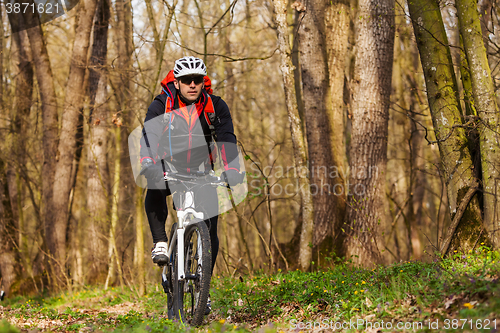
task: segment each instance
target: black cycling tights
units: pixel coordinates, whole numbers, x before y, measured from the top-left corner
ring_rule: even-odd
[[[145,209],[150,227],[154,243],[161,242],[167,242],[167,237],[165,227],[165,223],[167,218],[168,212],[166,204],[166,198],[170,191],[162,189],[163,190],[150,190],[147,191],[145,202]],[[211,241],[212,263],[212,273],[218,253],[219,243],[217,232],[217,227],[218,217],[217,215],[205,221],[209,229]]]

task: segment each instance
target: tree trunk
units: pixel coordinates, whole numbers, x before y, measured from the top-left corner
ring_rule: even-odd
[[[55,286],[63,286],[66,282],[65,270],[66,260],[66,233],[68,225],[69,202],[72,185],[72,179],[73,163],[77,147],[76,134],[83,103],[84,93],[81,88],[84,81],[91,32],[96,6],[96,0],[82,0],[80,3],[77,27],[70,67],[69,77],[66,88],[60,139],[56,159],[58,159],[53,187],[53,199],[51,203],[54,215],[47,227],[47,240],[50,252],[53,258],[53,282]]]
[[[136,217],[135,215],[136,237],[135,249],[136,259],[136,266],[138,289],[138,293],[140,297],[145,294],[146,287],[145,282],[145,264],[144,259],[145,255],[144,240],[144,206],[143,189],[139,187],[136,187]]]
[[[4,68],[3,64],[4,50],[4,29],[2,28],[0,31],[0,110],[3,110],[4,106],[4,101],[3,103],[4,95],[4,89],[3,80]],[[3,10],[0,7],[0,26],[3,27]]]
[[[28,11],[22,16],[28,25],[33,27],[26,30],[30,41],[32,56],[41,99],[41,103],[43,128],[42,139],[43,145],[42,186],[42,209],[41,209],[45,235],[45,242],[44,247],[50,248],[51,240],[52,224],[54,213],[54,209],[51,205],[55,172],[56,160],[58,137],[58,127],[57,102],[52,71],[42,29],[40,23],[37,24],[29,23],[35,20],[39,20],[38,16]]]
[[[114,42],[117,49],[116,69],[110,73],[109,80],[116,99],[116,108],[113,117],[113,123],[118,127],[119,135],[115,134],[115,145],[119,146],[120,154],[114,157],[120,159],[119,164],[120,171],[119,182],[113,185],[118,187],[119,195],[114,197],[116,207],[111,208],[116,210],[116,216],[112,217],[112,223],[116,222],[114,235],[115,249],[115,258],[120,279],[125,270],[125,266],[121,270],[121,264],[129,244],[133,244],[134,234],[128,230],[126,221],[131,221],[136,212],[134,197],[136,185],[133,176],[128,151],[128,137],[134,125],[135,113],[130,101],[134,93],[132,81],[132,55],[133,51],[132,32],[132,21],[131,2],[124,0],[115,0],[116,21],[112,26]],[[115,168],[118,166],[115,161]]]
[[[330,146],[332,157],[332,164],[329,170],[337,170],[337,172],[329,175],[334,187],[333,195],[334,213],[338,218],[332,221],[333,232],[333,236],[336,240],[333,249],[337,255],[341,251],[342,237],[341,229],[346,210],[346,202],[347,198],[346,187],[346,180],[348,164],[346,150],[346,114],[344,106],[344,85],[348,40],[350,29],[350,5],[349,0],[337,0],[328,2],[325,14],[326,46],[327,53],[328,75],[328,87],[326,99],[326,113],[330,127]]]
[[[353,79],[352,126],[350,152],[350,177],[346,223],[343,227],[346,233],[344,244],[344,252],[347,257],[353,256],[354,263],[366,266],[381,262],[379,247],[381,247],[378,226],[385,217],[385,175],[387,159],[388,113],[390,100],[394,41],[394,0],[360,0],[359,10],[355,24],[356,34],[356,43],[355,70]]]
[[[299,54],[299,41],[297,37],[298,35],[297,31],[300,28],[299,23],[302,16],[301,12],[295,9],[294,14],[294,28],[290,34],[290,38],[292,38],[292,47],[291,58],[294,69],[295,93],[296,95],[298,111],[300,118],[302,126],[302,131],[305,132],[305,128],[304,109],[304,102],[302,96],[303,95],[302,88],[301,72]],[[307,146],[306,151],[307,153]]]
[[[478,0],[478,8],[481,25],[482,36],[487,55],[491,52],[495,52],[495,50],[492,42],[490,42],[490,34],[496,34],[495,29],[498,27],[494,25],[495,20],[493,18],[495,14],[497,4],[490,0]],[[495,60],[495,57],[488,57],[488,60],[490,68],[494,68],[498,60]]]
[[[107,163],[107,134],[110,123],[107,100],[107,69],[106,64],[109,15],[109,9],[107,0],[99,0],[93,34],[94,39],[90,61],[89,83],[91,112],[89,119],[90,128],[88,153],[87,198],[87,208],[90,216],[89,229],[86,234],[90,257],[88,258],[90,264],[89,281],[94,282],[100,280],[99,278],[104,276],[107,262],[105,238],[109,232],[108,223],[109,174]]]
[[[396,261],[409,260],[412,254],[411,225],[412,221],[411,217],[413,210],[412,203],[412,189],[411,176],[414,168],[410,161],[411,150],[409,146],[411,134],[409,119],[407,113],[409,109],[407,101],[407,74],[411,58],[409,40],[409,32],[410,26],[405,23],[404,9],[396,6],[396,25],[398,29],[395,40],[393,73],[392,77],[394,90],[392,107],[389,112],[388,155],[386,186],[391,206],[391,219],[382,222],[381,226],[386,232],[388,238],[392,234],[400,246],[400,254],[396,257]],[[386,240],[385,246],[390,247]]]
[[[136,185],[134,180],[130,162],[130,157],[128,153],[128,136],[132,129],[135,118],[134,110],[130,102],[133,93],[132,91],[131,76],[133,47],[132,38],[132,15],[130,2],[125,0],[117,0],[115,3],[116,8],[117,24],[117,28],[114,34],[118,51],[118,58],[116,61],[118,65],[118,77],[113,80],[113,85],[117,99],[117,112],[116,117],[122,120],[123,126],[120,127],[121,132],[120,136],[121,140],[120,144],[122,153],[120,163],[121,168],[120,183],[120,189],[118,217],[118,221],[125,221],[135,214],[135,203],[134,198]]]
[[[451,55],[438,2],[434,0],[422,0],[418,2],[408,2],[426,83],[427,95],[433,123],[441,158],[443,177],[445,181],[449,207],[452,219],[464,196],[475,179],[472,170],[472,163],[467,144],[467,140],[462,123],[458,92]],[[481,213],[476,195],[467,207],[461,222],[468,230],[464,231],[460,246],[464,249],[470,248],[476,240],[481,228]]]
[[[108,258],[109,262],[108,275],[106,279],[105,288],[106,290],[114,275],[114,267],[116,263],[116,269],[118,273],[119,280],[121,287],[123,284],[123,276],[121,264],[118,255],[116,240],[116,227],[118,220],[118,206],[120,194],[119,189],[121,168],[121,154],[120,147],[121,137],[120,139],[121,131],[120,126],[118,126],[114,129],[115,135],[115,152],[114,175],[112,187],[111,206],[111,213],[110,218],[111,222],[108,249]]]
[[[5,162],[0,158],[0,245],[0,273],[2,278],[0,289],[5,290],[7,298],[10,294],[10,287],[14,281],[15,277],[15,262],[14,247],[12,242],[15,238],[11,233],[12,230],[11,225],[13,223],[12,210],[10,203],[10,197],[8,190],[7,178],[5,172]],[[2,27],[0,30],[0,106],[1,118],[8,119],[4,109],[3,68],[4,35],[3,22],[3,13],[2,6],[0,6],[0,23]],[[1,141],[4,142],[6,140],[2,132],[0,136]],[[3,119],[1,122],[3,128],[5,127]]]
[[[459,21],[459,26],[467,58],[471,76],[472,94],[475,108],[480,121],[479,125],[482,173],[484,212],[484,226],[492,243],[495,248],[500,248],[500,204],[497,199],[500,194],[500,135],[499,112],[486,51],[483,41],[481,29],[481,23],[477,9],[477,0],[457,0],[456,4]]]
[[[223,65],[225,72],[225,79],[226,83],[224,87],[224,100],[228,106],[230,111],[234,109],[236,81],[235,79],[234,66],[231,62],[227,61]],[[222,35],[222,39],[224,47],[225,55],[230,57],[232,53],[231,50],[232,46],[231,44],[230,35],[231,31],[226,29],[220,29],[220,34]],[[239,126],[241,121],[238,112],[235,115],[235,125]],[[231,24],[231,17],[227,16],[225,22],[226,26]],[[225,0],[225,5],[228,9],[230,5],[230,0]]]
[[[419,75],[422,71],[416,43],[410,44],[411,56],[411,60],[407,75],[412,93],[410,97],[409,117],[411,117],[411,129],[410,162],[412,166],[411,179],[413,197],[411,202],[414,219],[413,230],[420,230],[412,240],[412,245],[414,245],[414,259],[418,259],[422,255],[426,243],[429,241],[428,236],[437,225],[434,212],[440,207],[440,188],[434,185],[437,177],[428,171],[430,165],[439,165],[439,152],[435,153],[437,147],[428,149],[428,144],[424,138],[426,133],[422,128],[422,124],[427,128],[432,128],[432,119],[424,114],[429,109],[424,103],[426,98],[421,88],[425,83],[423,75]],[[410,34],[409,39],[414,37]]]
[[[318,247],[328,236],[328,242],[330,246],[326,246],[324,250],[331,248],[333,229],[338,216],[335,211],[337,207],[334,194],[334,182],[330,175],[330,167],[335,165],[333,160],[331,148],[332,144],[331,139],[332,126],[327,115],[326,97],[329,91],[328,82],[329,82],[325,41],[324,14],[326,7],[323,1],[310,0],[305,2],[306,10],[303,14],[298,32],[299,44],[299,55],[303,88],[304,111],[306,126],[309,168],[314,211],[313,247]]]
[[[0,271],[1,275],[0,288],[4,290],[9,297],[10,292],[10,288],[14,281],[16,276],[17,265],[18,266],[15,253],[16,251],[15,232],[17,228],[15,221],[11,200],[6,172],[6,166],[4,160],[0,160]]]
[[[304,138],[298,112],[294,86],[293,67],[290,54],[291,53],[288,37],[288,28],[286,18],[286,0],[274,0],[273,2],[276,13],[276,21],[278,25],[278,40],[281,57],[281,64],[280,68],[282,72],[284,83],[286,105],[290,123],[294,154],[295,166],[298,174],[302,207],[302,212],[303,220],[299,248],[299,261],[300,267],[304,270],[308,270],[310,266],[312,258],[312,250],[314,214],[309,179],[307,176],[303,175],[303,171],[307,168]]]
[[[12,38],[17,50],[16,66],[18,71],[15,81],[15,89],[14,106],[11,111],[10,120],[10,135],[7,135],[5,142],[9,151],[7,155],[10,161],[6,166],[7,181],[9,186],[9,191],[17,233],[16,238],[21,261],[25,268],[24,272],[32,275],[32,266],[30,262],[28,251],[28,242],[26,238],[26,231],[23,206],[23,199],[24,185],[21,179],[21,174],[26,174],[26,163],[27,159],[26,146],[28,138],[26,134],[29,127],[29,117],[32,104],[33,88],[33,65],[30,52],[30,46],[27,34],[24,30],[25,23],[21,16],[10,13],[8,17],[13,31],[18,31],[12,34]]]

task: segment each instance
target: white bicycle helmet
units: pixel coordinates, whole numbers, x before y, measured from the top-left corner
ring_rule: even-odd
[[[179,59],[175,61],[174,70],[174,77],[177,78],[188,75],[197,75],[195,74],[206,76],[207,74],[206,67],[204,63],[201,59],[191,56],[187,56]]]

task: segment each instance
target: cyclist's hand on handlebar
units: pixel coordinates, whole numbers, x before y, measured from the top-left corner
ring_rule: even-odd
[[[228,184],[232,187],[237,185],[243,183],[245,175],[245,173],[239,173],[237,170],[231,169],[228,170],[223,172],[223,176],[222,179],[226,180]]]
[[[156,183],[163,179],[164,175],[163,169],[161,163],[154,163],[153,160],[148,158],[143,161],[142,166],[141,172],[140,174],[144,175],[147,179],[148,181]]]

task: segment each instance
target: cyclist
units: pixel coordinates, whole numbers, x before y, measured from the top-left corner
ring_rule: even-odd
[[[165,198],[175,190],[162,184],[165,164],[160,162],[160,158],[167,160],[178,172],[191,173],[211,169],[212,165],[210,154],[213,149],[212,145],[215,140],[223,158],[226,181],[232,186],[242,182],[243,178],[239,171],[235,135],[230,111],[223,99],[212,94],[204,62],[200,59],[190,56],[177,59],[173,69],[162,82],[163,90],[154,100],[149,107],[145,119],[145,128],[141,145],[141,159],[142,173],[147,177],[148,189],[145,200],[145,208],[154,243],[151,256],[154,263],[161,265],[167,264],[169,259],[165,226],[168,212]],[[212,271],[215,264],[219,246],[217,231],[217,213],[205,220],[210,232],[212,260]],[[202,202],[197,202],[197,206],[206,207],[218,207],[216,189],[208,188],[202,195]],[[209,297],[206,314],[210,313],[211,305]],[[168,121],[156,121],[152,119],[163,119],[167,115]],[[148,128],[146,124],[149,120],[154,124]],[[193,144],[193,138],[198,139],[198,144]],[[199,122],[200,126],[193,126],[194,121]],[[204,144],[199,145],[200,137]],[[210,124],[215,131],[211,131]]]

